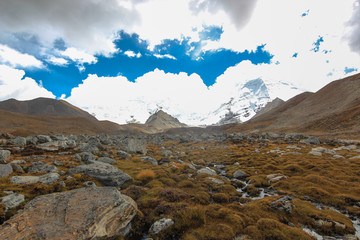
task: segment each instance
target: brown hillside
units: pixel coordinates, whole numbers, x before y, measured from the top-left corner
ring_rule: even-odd
[[[332,135],[337,135],[347,133],[352,133],[352,135],[360,135],[360,125],[359,121],[360,115],[360,74],[359,74],[340,80],[334,81],[315,93],[303,93],[298,95],[277,107],[259,116],[257,116],[244,124],[229,128],[228,131],[251,131],[255,130],[264,131],[283,131],[287,132],[291,131],[309,133]]]
[[[70,104],[63,100],[58,100],[47,98],[36,98],[36,99],[25,101],[20,101],[13,99],[11,99],[0,102],[0,110],[3,110],[11,112],[31,115],[36,116],[48,116],[69,117],[82,117],[87,119],[91,119],[95,120],[96,118],[90,114]]]

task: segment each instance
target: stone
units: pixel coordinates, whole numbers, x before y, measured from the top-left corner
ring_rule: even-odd
[[[53,142],[48,142],[36,145],[36,148],[41,149],[45,151],[59,151],[57,150],[68,148],[67,142],[65,141],[51,141]]]
[[[232,179],[231,180],[232,185],[236,187],[237,188],[244,188],[246,185],[246,183],[240,180],[234,178]]]
[[[2,197],[1,204],[2,202],[5,206],[6,208],[6,212],[9,209],[15,208],[19,206],[19,205],[25,201],[25,199],[24,195],[17,193],[12,193],[12,194]]]
[[[12,167],[14,171],[18,172],[23,173],[25,172],[21,166],[17,164],[11,164]]]
[[[15,137],[11,142],[13,144],[20,147],[24,147],[26,144],[27,143],[26,138],[18,136],[19,137]]]
[[[90,152],[83,152],[79,155],[81,156],[81,161],[85,162],[87,164],[93,163],[96,159],[96,156],[94,155]]]
[[[56,166],[64,166],[64,163],[60,161],[56,160],[52,163]]]
[[[117,153],[117,156],[121,159],[125,159],[132,156],[131,155],[131,154],[128,153],[124,151],[118,150],[120,151],[117,151],[116,155]]]
[[[154,223],[152,225],[149,230],[149,233],[152,234],[157,234],[167,228],[174,224],[174,221],[171,219],[163,218],[159,220],[158,220]]]
[[[132,139],[128,139],[125,151],[128,152],[136,153],[140,154],[144,154],[144,156],[147,152],[147,144],[146,140],[131,138]]]
[[[87,187],[96,187],[96,184],[94,182],[90,181],[87,181],[82,184],[85,185]]]
[[[5,177],[13,173],[13,170],[10,164],[0,164],[0,178]]]
[[[14,177],[10,177],[12,178],[10,179],[12,183],[17,184],[30,184],[39,182],[39,176],[12,176]]]
[[[243,171],[239,170],[238,170],[234,172],[233,175],[234,178],[239,179],[245,178],[249,175]]]
[[[318,138],[317,138],[313,136],[309,136],[308,139],[304,140],[302,140],[299,142],[307,145],[317,145],[321,143]]]
[[[224,184],[224,181],[221,180],[216,178],[210,177],[207,178],[211,181],[211,182],[215,184],[220,185]]]
[[[158,165],[167,164],[165,163],[170,163],[170,159],[166,158],[162,158],[158,161]]]
[[[35,173],[58,173],[58,171],[57,167],[53,165],[49,165],[42,162],[34,162],[30,168],[29,167],[28,172]]]
[[[311,151],[307,154],[317,156],[322,156],[322,153],[321,152]]]
[[[82,152],[86,152],[95,153],[99,152],[99,148],[97,146],[86,143],[82,143],[82,145],[81,143],[77,149],[78,150],[80,150]]]
[[[213,170],[207,167],[205,168],[203,168],[197,171],[198,174],[203,174],[201,173],[206,174],[213,175],[217,175],[217,173]]]
[[[271,201],[270,207],[276,210],[278,210],[283,211],[287,213],[291,213],[292,211],[292,205],[291,200],[294,199],[290,196],[286,196],[279,198],[279,199],[272,202]]]
[[[65,192],[43,195],[35,198],[26,205],[23,211],[20,211],[14,216],[0,227],[0,239],[21,239],[25,240],[36,239],[47,239],[51,240],[60,239],[113,239],[124,234],[129,229],[129,225],[131,221],[137,213],[137,207],[135,202],[129,197],[121,194],[116,188],[110,187],[92,187],[90,188],[81,188]]]
[[[172,153],[172,151],[170,150],[162,150],[162,155],[166,156],[167,157],[171,155]]]
[[[351,159],[360,159],[360,154],[359,156],[355,156],[350,158]]]
[[[139,158],[143,161],[147,161],[151,162],[154,166],[157,166],[158,165],[158,161],[155,159],[151,157],[147,156]]]
[[[39,182],[45,185],[55,183],[60,177],[61,176],[57,173],[50,173],[40,176],[14,176],[10,179],[12,183],[17,184],[28,184],[37,183]]]
[[[9,163],[13,164],[26,164],[26,161],[24,160],[14,160]]]
[[[116,163],[116,160],[109,157],[102,157],[96,160],[98,161],[111,164],[114,163]]]
[[[52,140],[49,136],[43,135],[38,135],[36,136],[37,140],[37,143],[41,144],[44,143],[51,142]]]
[[[97,162],[86,165],[80,165],[74,168],[69,169],[67,173],[67,174],[71,175],[75,174],[80,173],[93,177],[106,186],[113,186],[120,187],[127,181],[131,180],[131,178],[128,174],[124,173],[114,166],[111,165],[107,163],[100,162]]]
[[[8,150],[0,150],[0,163],[3,164],[7,163],[7,162],[10,158],[11,152]]]
[[[281,174],[269,174],[271,175],[267,175],[267,178],[269,183],[279,181],[283,179],[287,179],[287,177],[285,175]]]
[[[60,177],[61,176],[57,173],[50,173],[43,175],[39,177],[39,182],[45,185],[52,184],[56,182]]]

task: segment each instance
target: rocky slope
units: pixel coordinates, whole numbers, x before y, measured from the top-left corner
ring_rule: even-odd
[[[161,110],[159,110],[149,117],[145,123],[146,126],[150,128],[154,128],[159,131],[168,129],[172,128],[176,128],[185,127],[188,125],[182,123],[177,119],[173,117],[165,112]]]
[[[358,184],[359,178],[360,141],[352,140],[324,139],[298,134],[277,134],[271,133],[233,134],[200,132],[182,135],[163,133],[137,136],[79,135],[44,135],[17,137],[6,134],[0,135],[0,235],[1,239],[111,239],[116,238],[133,240],[150,238],[157,239],[280,239],[336,239],[353,240],[360,236],[360,214],[358,210],[360,203]]]

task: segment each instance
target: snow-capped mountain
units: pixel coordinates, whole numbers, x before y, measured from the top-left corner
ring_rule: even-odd
[[[237,86],[236,95],[232,96],[229,96],[229,101],[220,105],[218,108],[209,114],[208,119],[212,119],[211,122],[220,124],[246,121],[250,119],[268,103],[272,101],[278,97],[282,99],[288,99],[305,91],[300,89],[288,83],[280,82],[267,82],[259,78],[257,79],[251,80]]]
[[[121,101],[113,101],[113,105],[106,104],[93,105],[90,107],[84,107],[85,110],[91,113],[96,113],[96,117],[100,120],[108,120],[122,124],[129,122],[137,122],[144,123],[148,117],[159,110],[162,110],[167,113],[176,118],[181,122],[191,126],[196,126],[244,122],[250,119],[268,103],[278,97],[284,100],[286,100],[305,91],[287,83],[276,81],[269,81],[258,78],[239,83],[240,82],[230,83],[224,87],[224,85],[218,86],[214,85],[197,96],[183,95],[177,98],[166,97],[162,99],[161,95],[153,94],[146,96],[135,96],[131,99],[124,99]]]

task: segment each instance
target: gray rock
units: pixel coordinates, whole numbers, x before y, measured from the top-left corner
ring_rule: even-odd
[[[286,196],[282,197],[277,200],[273,201],[270,205],[270,207],[276,210],[285,211],[283,212],[291,213],[292,211],[292,205],[291,200],[293,200],[293,198],[289,196]]]
[[[10,158],[11,152],[8,150],[0,150],[0,163],[3,163],[1,164],[7,163],[7,162]]]
[[[145,155],[147,152],[147,144],[146,140],[141,139],[137,139],[131,138],[133,139],[128,139],[125,151],[127,152],[143,154]]]
[[[0,178],[5,177],[13,173],[13,170],[10,164],[0,164]]]
[[[93,177],[99,181],[106,186],[115,186],[119,187],[121,186],[127,181],[131,180],[131,177],[125,173],[124,173],[114,166],[111,165],[107,163],[100,162],[96,162],[88,165],[80,165],[74,168],[72,168],[68,170],[68,174],[72,175],[75,174],[80,173]]]
[[[57,173],[50,173],[43,175],[39,177],[39,182],[45,185],[47,185],[55,183],[60,177],[61,176]]]
[[[11,164],[12,167],[14,171],[22,173],[24,173],[24,171],[22,167],[20,165],[16,164]]]
[[[26,144],[27,143],[26,138],[18,136],[19,137],[15,137],[11,142],[13,144],[17,146],[24,147]]]
[[[307,137],[309,138],[305,140],[301,140],[300,142],[307,145],[316,145],[320,144],[320,143],[319,139],[313,136],[309,136],[311,137]]]
[[[86,152],[95,153],[99,152],[99,148],[97,146],[86,143],[83,143],[76,149],[79,150],[82,152]]]
[[[344,157],[340,155],[334,155],[332,156],[336,159],[344,159]]]
[[[221,180],[216,178],[210,177],[207,178],[211,181],[211,182],[215,184],[220,185],[224,184],[224,181]]]
[[[355,156],[350,158],[351,159],[360,159],[360,154],[359,156]]]
[[[94,155],[90,152],[83,152],[79,155],[81,155],[81,161],[85,162],[87,164],[93,163],[96,159],[96,156]]]
[[[38,135],[36,136],[37,140],[37,143],[41,144],[44,143],[51,142],[52,140],[49,136],[43,135]]]
[[[137,212],[137,207],[135,202],[130,198],[120,193],[116,188],[110,187],[92,187],[90,188],[84,188],[63,192],[44,195],[35,198],[26,205],[23,211],[20,211],[14,216],[0,227],[0,239],[21,239],[25,240],[36,239],[76,239],[80,240],[91,239],[114,239],[128,232],[130,223]]]
[[[41,177],[37,176],[14,176],[12,177],[11,178],[11,182],[15,184],[30,184],[39,182],[39,178]]]
[[[59,184],[60,186],[65,187],[66,187],[66,183],[64,181],[60,181]]]
[[[269,174],[271,175],[267,175],[267,178],[269,183],[274,182],[281,181],[279,180],[287,179],[287,177],[285,175],[281,174]]]
[[[117,151],[116,155],[117,153],[117,156],[121,159],[125,159],[132,156],[131,155],[131,154],[128,153],[124,151],[118,150],[120,151]]]
[[[98,161],[111,164],[116,163],[116,160],[109,157],[102,157],[96,160]]]
[[[234,178],[239,179],[245,178],[249,175],[243,171],[239,170],[238,170],[234,172],[233,175]]]
[[[151,234],[156,234],[169,227],[174,224],[174,221],[171,219],[163,218],[159,220],[158,220],[150,227],[149,232]]]
[[[196,168],[193,164],[189,163],[187,163],[187,165],[190,169],[195,170],[196,170]]]
[[[197,171],[198,174],[203,174],[201,173],[205,174],[214,175],[214,176],[218,174],[213,170],[207,167],[205,168],[203,168]]]
[[[19,205],[25,201],[25,199],[24,195],[16,193],[14,193],[3,197],[1,203],[3,203],[5,205],[6,209],[6,211],[9,209],[15,208],[19,206]]]
[[[56,166],[64,166],[64,163],[60,161],[56,160],[52,163]]]
[[[33,165],[28,169],[28,172],[37,173],[58,173],[58,171],[57,167],[53,165],[49,165],[42,162],[35,162],[31,164]]]
[[[154,166],[157,166],[158,165],[158,161],[155,159],[151,157],[147,156],[139,158],[143,161],[147,161],[151,162]]]

